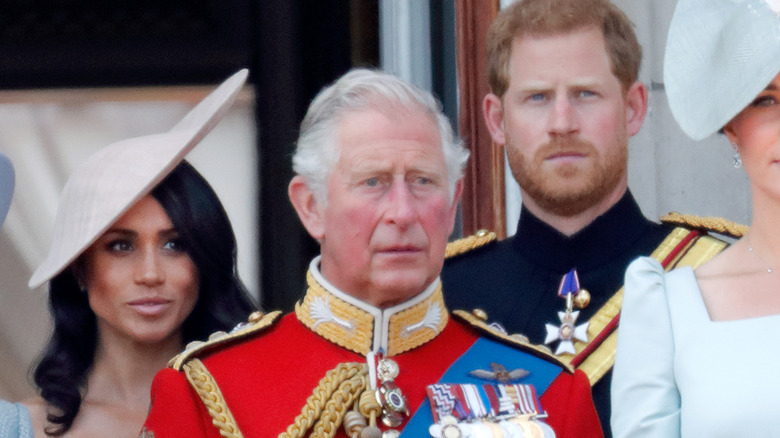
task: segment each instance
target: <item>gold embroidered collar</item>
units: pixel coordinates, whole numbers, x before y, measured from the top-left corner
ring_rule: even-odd
[[[403,303],[383,310],[370,305],[339,290],[322,277],[319,271],[319,256],[311,262],[307,277],[308,288],[304,300],[297,302],[295,310],[297,318],[314,332],[334,343],[362,355],[381,350],[388,356],[394,356],[417,347],[436,337],[445,327],[449,319],[448,310],[444,304],[440,280],[436,280],[419,295]]]

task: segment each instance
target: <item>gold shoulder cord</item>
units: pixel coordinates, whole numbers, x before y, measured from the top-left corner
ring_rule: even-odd
[[[495,233],[487,230],[479,230],[473,235],[453,241],[447,244],[445,254],[445,258],[449,258],[486,245],[495,241],[497,237]]]
[[[677,212],[672,212],[660,218],[662,222],[692,227],[716,232],[725,235],[733,237],[742,237],[750,227],[719,217],[701,217],[693,215],[681,214]]]
[[[182,366],[187,378],[191,385],[196,391],[206,407],[212,419],[212,423],[218,428],[221,435],[226,438],[244,438],[236,422],[232,415],[216,382],[205,366],[199,359],[195,358]]]
[[[312,436],[323,437],[334,437],[347,411],[356,401],[360,395],[368,386],[368,366],[364,363],[342,363],[335,368],[327,372],[316,387],[299,414],[285,432],[279,435],[279,438],[285,438],[304,437],[316,420]]]

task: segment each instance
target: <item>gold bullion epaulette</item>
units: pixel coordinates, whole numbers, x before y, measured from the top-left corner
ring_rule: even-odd
[[[277,321],[282,313],[282,311],[274,311],[266,314],[259,311],[251,313],[246,323],[241,323],[228,333],[223,331],[218,331],[211,334],[207,341],[192,341],[186,346],[185,350],[174,357],[168,362],[167,366],[181,372],[183,365],[193,358],[201,354],[206,351],[210,351],[219,346],[234,342],[239,339],[245,338],[249,336],[257,334],[270,327]]]
[[[570,373],[574,373],[574,368],[566,362],[555,356],[549,348],[543,345],[531,344],[526,336],[519,334],[508,334],[504,331],[487,323],[487,315],[480,309],[476,309],[472,312],[468,312],[463,310],[453,310],[452,315],[469,324],[479,332],[486,337],[511,345],[542,359],[556,364]]]
[[[677,225],[704,231],[713,232],[731,237],[738,238],[743,236],[750,227],[719,217],[702,217],[693,215],[683,214],[676,212],[672,212],[667,215],[661,217],[661,222],[667,224]]]
[[[484,229],[479,230],[473,235],[456,240],[448,243],[446,247],[445,258],[450,258],[484,246],[496,241],[497,239],[496,233]]]

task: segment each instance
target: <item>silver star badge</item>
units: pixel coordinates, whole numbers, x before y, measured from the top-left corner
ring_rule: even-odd
[[[562,311],[557,313],[561,323],[559,327],[552,324],[546,324],[547,335],[544,343],[549,344],[557,340],[560,341],[555,353],[557,355],[564,353],[577,354],[574,345],[574,340],[578,340],[584,342],[588,342],[587,329],[588,331],[589,321],[575,327],[575,323],[579,315],[579,311],[567,312]]]

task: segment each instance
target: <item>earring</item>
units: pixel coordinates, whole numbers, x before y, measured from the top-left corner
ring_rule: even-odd
[[[735,151],[733,158],[733,167],[737,169],[741,168],[742,166],[742,162],[741,157],[738,151]]]
[[[733,162],[733,166],[736,170],[737,169],[742,167],[742,161],[741,156],[739,152],[739,146],[735,143],[731,143],[732,148],[734,149]]]

